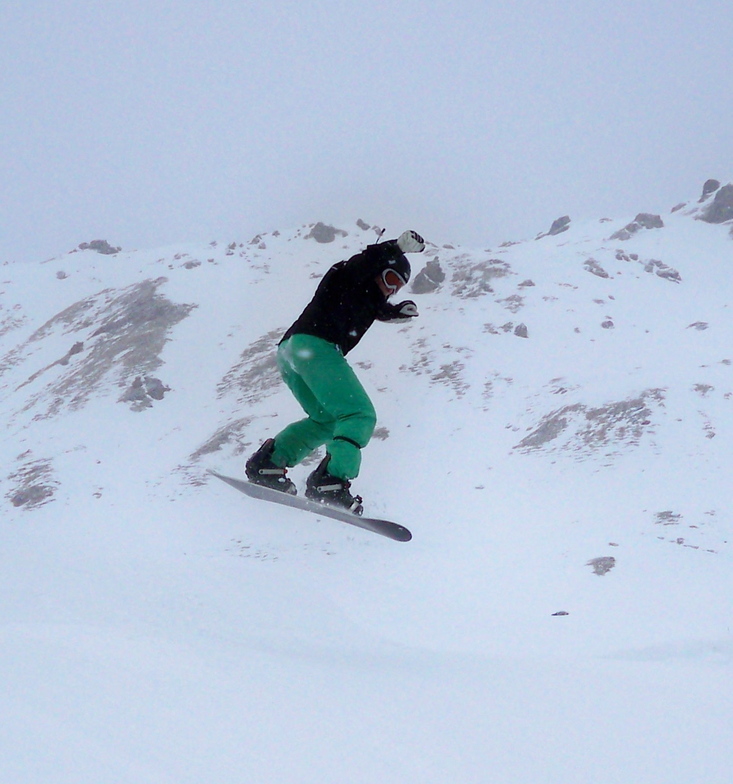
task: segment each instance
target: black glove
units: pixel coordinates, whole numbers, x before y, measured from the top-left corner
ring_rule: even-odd
[[[379,320],[393,322],[397,323],[406,322],[419,315],[417,308],[416,303],[410,300],[407,300],[400,303],[393,304],[389,303],[385,303],[378,317]]]

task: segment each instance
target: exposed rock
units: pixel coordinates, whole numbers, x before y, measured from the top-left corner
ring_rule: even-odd
[[[528,328],[524,323],[520,323],[515,326],[514,322],[510,321],[500,325],[496,325],[490,322],[483,324],[483,331],[490,334],[496,335],[513,333],[515,336],[526,338],[528,337]]]
[[[664,224],[660,216],[647,213],[639,213],[633,221],[620,230],[611,235],[610,240],[618,239],[623,241],[630,239],[636,233],[642,229],[664,228]]]
[[[129,407],[134,411],[140,411],[153,406],[152,400],[162,400],[166,392],[170,391],[170,387],[164,385],[160,379],[149,376],[142,377],[138,376],[134,380],[131,385],[120,398],[118,402],[127,402],[133,404]]]
[[[682,515],[671,510],[664,510],[666,511],[659,512],[655,514],[655,524],[665,526],[674,525],[678,525],[682,519]]]
[[[170,391],[170,387],[163,384],[160,379],[147,376],[144,379],[146,389],[148,396],[155,400],[162,400],[166,392]]]
[[[427,262],[425,266],[416,276],[412,284],[411,289],[414,293],[419,294],[429,293],[437,290],[444,281],[446,276],[440,264],[438,256],[432,260]]]
[[[574,453],[577,459],[583,459],[603,449],[607,451],[608,456],[615,455],[621,446],[638,446],[652,416],[652,406],[662,406],[664,399],[664,390],[650,388],[637,397],[593,408],[577,403],[550,412],[540,422],[514,449],[527,453],[543,449],[568,451]],[[565,436],[560,442],[560,436]]]
[[[113,247],[105,240],[94,240],[88,243],[83,243],[78,246],[80,250],[87,250],[87,249],[96,251],[101,254],[106,255],[113,255],[121,251],[121,247]]]
[[[120,402],[132,402],[134,405],[132,410],[140,410],[151,405],[147,400],[147,395],[144,388],[142,378],[137,376],[130,387],[120,398]]]
[[[571,220],[569,216],[562,216],[553,222],[548,232],[541,233],[534,239],[538,240],[548,236],[555,236],[568,230],[570,225]]]
[[[65,356],[58,360],[58,364],[65,366],[69,364],[69,361],[71,357],[82,352],[84,349],[84,345],[83,341],[78,341],[74,343]]]
[[[453,295],[462,298],[473,298],[482,296],[488,293],[494,293],[491,284],[492,280],[513,274],[508,263],[499,259],[490,259],[474,264],[468,256],[468,260],[460,259],[455,263],[452,277]]]
[[[244,453],[249,444],[242,443],[241,435],[251,424],[253,420],[252,417],[245,417],[229,423],[216,431],[206,442],[190,455],[190,460],[197,461],[202,457],[220,450],[226,445],[234,443],[233,455],[238,456]]]
[[[591,566],[595,575],[602,576],[606,574],[616,566],[616,558],[612,556],[607,556],[605,557],[600,557],[589,560],[586,565]]]
[[[614,233],[609,239],[613,239],[623,241],[629,240],[632,236],[632,232],[630,232],[627,228],[623,228]]]
[[[84,349],[84,343],[81,341],[77,341],[62,358],[42,368],[34,373],[16,389],[20,389],[32,383],[38,378],[52,368],[59,365],[64,366],[68,365],[71,357],[82,352]]]
[[[727,184],[718,190],[713,201],[702,212],[700,219],[711,224],[719,224],[727,221],[733,219],[733,184]]]
[[[512,313],[517,313],[524,305],[524,298],[517,294],[515,294],[503,299],[497,300],[497,303],[500,304]]]
[[[636,216],[635,221],[641,228],[647,229],[663,228],[664,224],[660,216],[646,213],[641,213]]]
[[[704,184],[701,196],[698,203],[701,203],[708,199],[710,195],[720,188],[720,182],[714,179],[708,179]]]
[[[439,370],[434,373],[430,376],[432,383],[445,385],[453,390],[458,398],[461,398],[469,388],[469,384],[465,382],[463,375],[465,368],[465,364],[458,359],[453,362],[442,364]]]
[[[140,281],[122,290],[108,289],[74,304],[52,318],[30,336],[26,341],[0,360],[0,375],[12,367],[22,363],[33,354],[39,341],[56,332],[63,334],[76,333],[84,336],[85,341],[76,341],[66,356],[53,364],[68,365],[68,369],[28,397],[23,412],[37,407],[45,409],[37,414],[38,419],[53,416],[63,409],[76,410],[82,407],[98,390],[108,375],[121,388],[128,386],[136,376],[146,377],[163,364],[160,355],[168,339],[169,330],[189,315],[195,306],[173,303],[157,291],[167,278]],[[47,367],[31,376],[22,386],[32,383]],[[67,360],[77,354],[80,358],[72,363]]]
[[[441,361],[447,358],[445,353],[436,354],[434,350],[428,347],[428,342],[425,337],[415,340],[411,346],[413,355],[412,362],[408,365],[401,365],[399,369],[403,372],[410,372],[419,376],[424,375],[429,375],[431,385],[439,385],[447,387],[453,391],[457,397],[462,397],[471,386],[464,377],[465,363],[461,358],[449,362]],[[444,344],[441,349],[469,358],[472,353],[469,349]]]
[[[710,392],[714,391],[715,387],[709,384],[705,383],[697,383],[692,386],[693,391],[700,395],[702,397],[706,397]]]
[[[590,258],[584,262],[584,267],[586,270],[599,277],[607,279],[610,277],[609,273],[594,259]]]
[[[321,222],[317,222],[312,228],[309,234],[306,235],[305,239],[311,238],[316,240],[316,242],[324,244],[333,242],[338,235],[344,237],[349,236],[347,232]]]
[[[564,232],[569,229],[571,220],[569,216],[562,216],[554,221],[549,231],[549,236],[554,236]]]
[[[44,505],[52,500],[59,483],[53,479],[53,474],[51,461],[46,459],[30,460],[30,451],[18,457],[26,461],[19,469],[8,476],[8,480],[15,484],[15,489],[5,495],[13,506],[33,509]]]
[[[655,273],[658,277],[678,283],[681,282],[681,277],[679,272],[673,268],[670,267],[659,260],[652,259],[644,264],[645,271],[649,273]]]
[[[27,317],[20,312],[22,309],[20,305],[16,305],[11,312],[6,314],[0,313],[0,338],[15,329],[19,328],[27,321]],[[3,372],[3,364],[0,362],[0,377]]]
[[[217,395],[219,399],[233,394],[240,403],[256,403],[277,389],[281,383],[281,379],[276,360],[276,345],[284,330],[280,328],[265,334],[245,349],[237,362],[224,376],[217,386]]]
[[[12,495],[11,501],[14,507],[25,506],[30,509],[43,505],[47,502],[52,499],[54,490],[53,486],[40,484],[22,488],[22,489]]]

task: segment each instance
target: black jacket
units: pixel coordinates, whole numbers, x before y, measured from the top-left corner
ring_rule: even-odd
[[[398,307],[388,303],[375,280],[385,268],[392,267],[402,274],[405,280],[409,279],[410,269],[409,262],[393,240],[368,246],[365,250],[347,260],[333,265],[323,277],[311,301],[299,317],[283,336],[281,342],[296,334],[308,334],[324,339],[338,346],[344,355],[354,348],[375,320],[387,321],[401,317]]]

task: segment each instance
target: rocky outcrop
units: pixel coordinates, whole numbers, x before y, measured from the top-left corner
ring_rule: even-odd
[[[137,376],[124,394],[120,397],[119,402],[129,403],[132,411],[138,412],[151,407],[154,400],[162,400],[166,392],[170,392],[170,387],[166,386],[160,379],[150,376],[141,377]]]
[[[603,576],[616,566],[616,558],[612,556],[604,556],[595,558],[589,560],[586,565],[591,567],[595,575]]]
[[[648,389],[636,397],[611,403],[597,408],[578,403],[568,405],[545,415],[535,428],[513,448],[526,454],[540,450],[569,452],[578,460],[583,460],[593,453],[600,452],[611,456],[617,454],[620,447],[637,447],[648,429],[654,413],[664,404],[664,389]]]
[[[569,216],[564,216],[555,220],[552,225],[548,233],[552,236],[562,233],[568,230],[570,225],[571,220]]]
[[[720,224],[733,219],[733,184],[728,184],[717,190],[714,200],[703,210],[700,219],[711,224]]]
[[[107,240],[94,240],[88,243],[82,243],[78,246],[80,250],[93,250],[104,255],[113,255],[120,252],[123,248],[119,247],[114,247],[109,244]]]
[[[681,282],[681,277],[679,272],[675,269],[668,266],[660,260],[651,259],[644,264],[645,273],[655,273],[658,277],[678,283]]]
[[[437,257],[427,263],[423,269],[417,274],[412,285],[412,292],[418,294],[430,293],[437,290],[444,281],[446,276]]]
[[[337,236],[345,237],[349,234],[343,230],[337,229],[333,226],[318,222],[311,229],[310,233],[304,239],[313,239],[319,243],[325,244],[333,242]]]
[[[29,362],[43,340],[69,334],[84,338],[76,341],[63,357],[34,371],[17,389],[32,385],[35,390],[27,399],[23,411],[37,408],[36,421],[57,415],[62,409],[79,410],[104,386],[106,379],[129,392],[136,376],[145,379],[164,363],[160,356],[174,326],[187,317],[196,305],[174,303],[157,290],[168,280],[161,278],[144,280],[120,290],[107,289],[73,304],[46,322],[25,341],[0,359],[0,376],[19,366]],[[148,398],[157,387],[142,387]],[[39,386],[36,382],[46,373],[47,383]],[[64,367],[63,372],[52,372],[59,366]]]
[[[593,258],[588,258],[584,263],[584,269],[589,272],[599,277],[608,279],[610,277],[609,273]]]
[[[637,233],[642,229],[648,229],[663,228],[664,224],[660,216],[647,213],[639,213],[633,221],[620,230],[611,235],[610,240],[620,240],[624,241],[630,239],[633,235]]]
[[[569,216],[563,216],[556,219],[552,224],[548,232],[541,233],[534,239],[538,240],[544,237],[551,236],[555,236],[568,230],[570,226],[571,220]]]
[[[52,463],[49,459],[34,459],[32,454],[29,450],[19,456],[18,460],[21,464],[18,469],[7,477],[14,487],[6,496],[14,507],[22,507],[26,509],[34,509],[44,505],[53,499],[59,483],[55,480]]]
[[[461,298],[468,299],[483,296],[494,291],[491,284],[493,280],[516,274],[511,271],[510,265],[505,261],[494,258],[475,263],[471,257],[465,256],[454,261],[453,266],[454,271],[451,279],[453,286],[453,295]]]
[[[704,184],[701,196],[698,203],[702,203],[708,199],[710,195],[720,188],[720,182],[714,179],[708,179]]]
[[[241,404],[251,405],[262,400],[276,390],[282,382],[277,365],[275,348],[285,329],[281,327],[267,333],[245,348],[236,364],[226,373],[217,385],[217,394],[218,400],[231,395]]]

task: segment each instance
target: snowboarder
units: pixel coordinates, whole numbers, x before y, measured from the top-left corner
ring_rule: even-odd
[[[345,357],[357,344],[374,321],[406,322],[418,316],[416,304],[409,299],[393,305],[386,301],[409,281],[411,269],[405,253],[420,252],[426,247],[423,238],[414,231],[405,231],[398,239],[370,245],[361,252],[332,266],[322,279],[310,303],[281,339],[277,352],[277,364],[283,379],[307,414],[306,418],[291,424],[268,440],[246,461],[245,472],[249,481],[292,494],[296,493],[295,485],[287,476],[287,468],[297,465],[319,446],[326,445],[327,454],[306,481],[306,496],[319,502],[342,507],[357,515],[363,513],[362,498],[350,493],[351,481],[359,474],[362,448],[369,442],[376,424],[376,412],[367,394]]]

